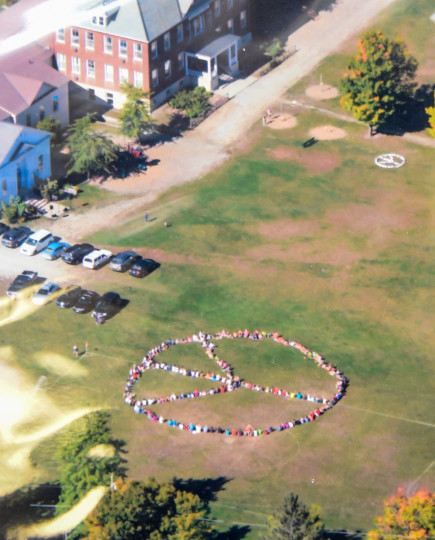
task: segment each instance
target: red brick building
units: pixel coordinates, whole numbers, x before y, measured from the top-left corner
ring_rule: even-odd
[[[120,85],[125,81],[152,93],[151,106],[155,108],[177,91],[188,85],[201,85],[212,91],[219,85],[219,73],[238,73],[238,49],[251,40],[249,8],[249,0],[106,0],[98,4],[90,4],[86,19],[78,25],[58,30],[52,39],[52,47],[56,54],[58,69],[78,84],[87,89],[91,98],[95,95],[118,108],[124,100]]]

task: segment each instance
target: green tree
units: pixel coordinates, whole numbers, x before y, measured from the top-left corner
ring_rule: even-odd
[[[56,510],[56,515],[61,514],[80,501],[83,496],[92,488],[102,485],[110,486],[111,476],[123,478],[125,474],[124,460],[121,456],[123,442],[113,438],[108,424],[110,416],[105,412],[97,412],[76,422],[67,432],[58,450],[57,455],[60,462],[60,475],[59,482],[61,491]],[[89,451],[97,445],[109,445],[113,450],[113,454],[106,457],[96,457]],[[76,538],[82,529],[80,525],[69,538]]]
[[[67,141],[71,153],[70,168],[68,172],[86,173],[89,179],[89,175],[102,170],[109,172],[109,165],[117,158],[115,145],[105,134],[95,132],[92,127],[92,118],[88,115],[75,121],[71,128]]]
[[[435,494],[423,488],[411,496],[405,495],[404,489],[399,489],[396,495],[385,501],[383,515],[376,519],[376,529],[369,532],[368,536],[369,540],[394,540],[398,538],[410,538],[417,540],[433,539],[435,536]]]
[[[42,182],[41,183],[39,188],[42,196],[49,203],[54,197],[58,196],[60,192],[58,179],[52,180],[48,178],[48,179]]]
[[[36,124],[36,128],[42,130],[47,131],[53,134],[51,138],[51,144],[57,144],[61,139],[61,125],[59,121],[53,117],[49,116],[41,120]]]
[[[434,137],[435,137],[435,91],[434,93],[434,105],[433,107],[429,107],[425,109],[426,112],[429,116],[429,123],[430,127],[428,130],[430,134]]]
[[[212,95],[212,93],[208,91],[203,87],[197,87],[192,90],[184,90],[177,93],[170,101],[170,106],[176,109],[185,111],[187,118],[194,118],[199,116],[207,110],[210,106],[209,99]]]
[[[84,525],[84,535],[89,540],[142,540],[146,538],[153,540],[206,540],[213,537],[214,531],[208,522],[203,520],[208,512],[208,506],[195,495],[185,492],[176,490],[172,483],[160,483],[152,478],[144,482],[118,480],[115,484],[115,489],[106,494],[95,509],[87,518]]]
[[[281,506],[269,520],[267,533],[263,538],[266,540],[314,540],[321,537],[324,527],[320,515],[319,510],[316,506],[308,507],[302,502],[296,494],[290,493],[285,496]]]
[[[150,112],[148,100],[145,98],[149,98],[149,93],[145,92],[141,89],[134,86],[128,83],[123,83],[122,89],[126,95],[126,99],[121,109],[120,114],[121,126],[120,130],[122,134],[139,140],[140,135],[144,130],[152,128]]]
[[[347,70],[344,74],[340,84],[342,95],[340,102],[344,108],[352,112],[355,118],[369,124],[371,134],[394,113],[398,106],[403,105],[412,94],[415,87],[414,79],[418,65],[417,60],[410,54],[402,41],[389,39],[380,31],[369,31],[364,33],[358,43],[358,53],[350,59]]]
[[[9,224],[10,224],[18,220],[24,219],[24,213],[27,207],[27,203],[21,200],[20,196],[14,197],[12,194],[7,204],[3,201],[0,201],[0,206],[3,219]]]

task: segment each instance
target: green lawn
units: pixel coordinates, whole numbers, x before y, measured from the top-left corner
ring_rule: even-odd
[[[433,352],[434,305],[430,298],[433,281],[433,241],[429,232],[433,224],[433,149],[418,146],[398,137],[377,136],[368,139],[366,127],[305,111],[298,115],[298,127],[283,132],[254,127],[254,146],[204,178],[164,194],[150,211],[164,208],[172,227],[135,218],[91,236],[90,241],[121,248],[133,247],[158,259],[163,266],[143,280],[113,273],[107,267],[91,275],[87,285],[101,292],[114,289],[131,302],[120,314],[100,327],[87,315],[80,316],[51,304],[3,328],[1,347],[11,346],[11,355],[3,361],[21,371],[21,389],[28,388],[23,404],[33,404],[28,416],[17,423],[16,434],[34,431],[50,422],[45,406],[50,401],[54,417],[80,408],[107,407],[112,411],[114,434],[127,441],[129,470],[134,479],[153,475],[159,479],[213,479],[216,491],[212,509],[222,528],[251,526],[248,538],[257,538],[272,510],[288,490],[296,491],[307,504],[320,504],[328,529],[368,530],[384,499],[401,486],[411,489],[423,485],[435,490],[433,451],[435,443],[435,417],[432,406],[434,373]],[[187,336],[202,330],[213,332],[245,328],[279,332],[326,356],[351,378],[346,398],[315,423],[259,439],[194,436],[149,421],[123,404],[122,393],[128,370],[152,347],[166,339]],[[335,381],[306,361],[302,355],[273,343],[219,342],[218,354],[229,361],[240,375],[255,382],[321,393],[332,393]],[[299,404],[241,389],[234,393],[161,406],[161,412],[170,417],[234,426],[263,417],[273,424],[299,412]],[[168,373],[146,372],[137,387],[138,395],[163,395],[200,388],[194,382]],[[34,446],[31,457],[40,482],[56,478],[55,435]],[[208,370],[208,360],[197,345],[182,345],[161,355],[163,361]],[[347,137],[301,149],[311,127],[331,123],[346,130]],[[398,170],[382,170],[374,165],[374,156],[388,151],[405,155],[407,164]],[[394,25],[401,30],[404,18],[429,7],[425,0],[414,7],[402,1],[392,7]],[[70,365],[70,375],[60,374],[61,359],[52,358],[52,369],[38,360],[36,351],[59,354]],[[74,365],[70,348],[76,342],[82,350],[87,340],[90,352]],[[342,54],[329,59],[314,77],[331,65],[330,73],[339,74]],[[417,52],[420,43],[410,30],[406,38]],[[39,391],[33,386],[42,376],[47,378]],[[321,104],[338,111],[337,101]],[[100,196],[90,190],[86,195],[90,201]],[[9,458],[13,448],[0,449]],[[302,92],[302,85],[291,92]]]

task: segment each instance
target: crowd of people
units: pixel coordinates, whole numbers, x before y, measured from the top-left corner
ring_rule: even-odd
[[[330,409],[345,395],[349,382],[342,372],[334,365],[327,362],[325,358],[296,342],[287,340],[275,332],[273,333],[243,330],[232,332],[222,331],[212,335],[203,332],[184,338],[173,340],[169,339],[149,351],[138,365],[134,364],[130,371],[125,387],[124,400],[136,413],[146,415],[150,420],[195,434],[202,433],[218,433],[233,436],[258,436],[286,430],[313,421]],[[302,353],[305,359],[312,359],[317,366],[325,370],[336,379],[336,390],[332,397],[326,398],[280,388],[255,384],[245,380],[234,374],[233,367],[216,354],[216,341],[222,339],[272,340],[287,347],[294,347]],[[193,399],[236,390],[241,388],[273,394],[288,399],[304,400],[316,404],[315,409],[299,418],[273,426],[262,428],[247,426],[243,429],[216,427],[191,423],[184,423],[158,415],[149,406],[186,399]],[[173,393],[166,397],[137,399],[133,388],[144,372],[150,369],[167,371],[187,377],[205,379],[219,383],[211,389],[184,393]],[[216,373],[212,370],[206,372],[173,365],[158,361],[159,354],[177,344],[197,343],[201,345],[209,359],[215,362],[221,373]]]

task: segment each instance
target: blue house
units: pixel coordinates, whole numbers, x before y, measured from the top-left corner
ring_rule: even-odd
[[[40,182],[50,177],[51,171],[50,140],[52,133],[7,122],[0,122],[0,200],[8,202],[11,195],[24,197],[32,191],[34,187],[39,187]]]

